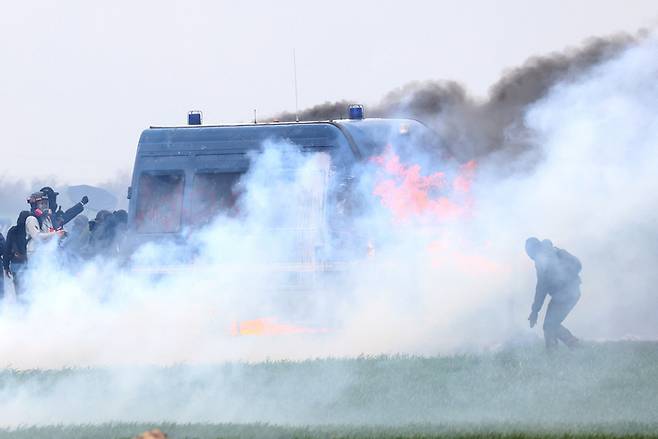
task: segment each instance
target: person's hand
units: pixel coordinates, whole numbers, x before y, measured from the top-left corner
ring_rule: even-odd
[[[66,233],[63,229],[60,229],[55,232],[58,237],[60,238],[64,237]]]
[[[88,195],[87,197],[86,195],[82,197],[81,203],[84,205],[86,205],[89,201]]]
[[[531,312],[531,313],[528,318],[530,328],[532,328],[536,325],[538,317],[538,313],[536,312]]]

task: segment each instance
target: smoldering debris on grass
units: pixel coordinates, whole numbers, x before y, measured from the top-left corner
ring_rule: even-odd
[[[134,439],[168,439],[169,437],[168,435],[158,428],[156,428],[144,432],[134,437]]]

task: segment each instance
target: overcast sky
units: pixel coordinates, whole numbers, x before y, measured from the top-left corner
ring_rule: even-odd
[[[262,116],[295,108],[292,51],[296,50],[300,108],[343,97],[365,103],[374,102],[386,92],[413,80],[450,79],[461,81],[476,95],[483,95],[504,69],[519,65],[528,57],[579,44],[587,37],[655,27],[658,22],[658,3],[654,0],[525,1],[330,1],[162,1],[3,1],[0,5],[0,117],[2,129],[0,178],[32,178],[52,175],[67,183],[99,183],[131,169],[139,132],[151,124],[182,124],[189,109],[203,109],[205,122],[249,121],[255,107]]]

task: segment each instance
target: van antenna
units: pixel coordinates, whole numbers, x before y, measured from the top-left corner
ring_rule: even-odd
[[[293,49],[293,62],[294,78],[295,100],[295,110],[296,122],[299,122],[299,117],[298,96],[298,87],[297,78],[296,57],[296,51],[294,47]]]
[[[255,109],[253,110],[254,118],[254,124],[257,124],[257,110]]]

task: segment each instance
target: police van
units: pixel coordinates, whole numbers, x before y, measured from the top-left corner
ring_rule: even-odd
[[[129,228],[134,242],[139,243],[161,239],[175,239],[221,215],[229,215],[233,213],[240,195],[236,185],[249,168],[251,154],[263,150],[269,143],[282,142],[292,145],[304,154],[325,153],[330,157],[330,177],[346,183],[358,178],[354,173],[355,166],[380,153],[387,144],[395,143],[398,147],[412,141],[429,145],[436,142],[436,135],[419,121],[408,119],[364,118],[363,106],[354,104],[348,108],[349,118],[340,120],[261,123],[222,125],[204,125],[199,112],[189,112],[186,126],[153,126],[143,131],[139,140],[129,194]],[[317,209],[326,210],[326,200],[319,196]]]
[[[406,147],[415,148],[418,144],[430,149],[438,147],[437,135],[421,123],[410,119],[364,118],[362,105],[349,106],[349,118],[339,120],[215,125],[202,124],[200,112],[190,112],[187,126],[154,126],[143,131],[139,140],[131,184],[128,191],[130,241],[134,247],[153,241],[169,240],[185,242],[191,231],[198,230],[220,216],[240,215],[240,181],[250,169],[254,155],[277,143],[283,143],[298,151],[302,156],[329,157],[317,190],[306,200],[295,200],[298,223],[284,232],[299,235],[299,250],[292,260],[267,262],[261,265],[249,261],[247,278],[258,278],[264,273],[272,290],[263,294],[262,310],[250,309],[232,323],[231,333],[236,335],[307,331],[308,327],[327,327],[332,315],[323,307],[321,323],[313,309],[318,303],[323,303],[322,294],[330,298],[326,303],[333,303],[335,295],[326,285],[333,285],[333,290],[350,291],[341,281],[345,266],[356,262],[343,259],[334,252],[329,255],[323,251],[322,237],[339,235],[349,228],[349,220],[320,221],[324,217],[337,214],[337,206],[352,205],[353,210],[358,210],[358,204],[350,200],[352,188],[357,187],[360,166],[383,152],[388,145],[395,145],[397,153],[403,156]],[[180,261],[159,262],[142,265],[133,261],[133,269],[159,276],[190,269],[190,265]],[[195,276],[216,278],[217,266],[205,265],[193,257]],[[262,312],[285,316],[285,321],[295,325],[282,325],[266,319],[248,320]],[[349,234],[343,242],[358,246],[366,259],[368,251],[367,243]],[[321,224],[329,224],[341,230],[317,230]],[[332,195],[327,192],[329,187],[341,189]],[[350,250],[344,253],[353,256],[359,253]],[[272,232],[280,235],[284,230]]]

